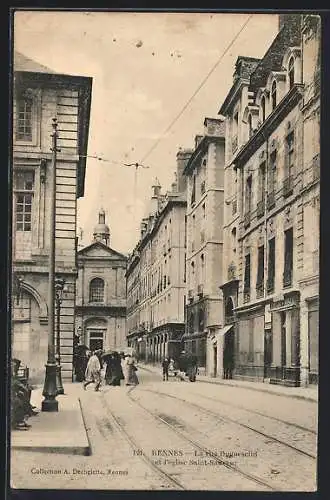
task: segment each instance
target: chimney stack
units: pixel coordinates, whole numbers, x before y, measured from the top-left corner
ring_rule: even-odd
[[[186,182],[186,178],[183,174],[183,172],[194,150],[190,149],[185,149],[179,148],[179,150],[177,153],[177,189],[179,193],[185,192],[187,183]]]

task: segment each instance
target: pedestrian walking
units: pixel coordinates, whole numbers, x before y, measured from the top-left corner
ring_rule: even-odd
[[[169,369],[170,361],[168,357],[165,357],[162,362],[162,369],[163,377],[163,381],[168,381],[169,371]]]
[[[83,387],[86,391],[86,387],[91,383],[95,383],[95,391],[99,391],[99,388],[101,384],[101,365],[98,357],[94,351],[88,361],[86,369],[85,377],[85,381],[83,383]]]
[[[123,372],[121,364],[121,358],[118,352],[114,352],[102,357],[106,363],[105,380],[105,384],[115,386],[120,386],[121,382],[124,378]]]
[[[138,370],[135,364],[135,362],[132,356],[128,354],[125,357],[125,377],[126,385],[134,385],[134,386],[139,384],[139,381],[136,372]]]

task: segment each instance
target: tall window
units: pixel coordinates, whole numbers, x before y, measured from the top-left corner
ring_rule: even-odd
[[[232,152],[233,152],[237,149],[238,145],[238,112],[236,112],[233,117],[232,128]]]
[[[286,175],[291,176],[293,172],[294,164],[294,132],[292,131],[286,138]]]
[[[231,243],[233,255],[233,258],[236,254],[236,236],[237,232],[235,227],[234,227],[231,232]]]
[[[259,182],[259,201],[261,201],[263,202],[265,198],[265,191],[266,171],[266,162],[264,162],[260,164],[259,169],[259,174],[258,178]]]
[[[274,291],[275,279],[275,238],[273,238],[269,240],[268,245],[268,270],[267,287],[267,291],[270,293]]]
[[[264,247],[263,245],[258,248],[258,260],[257,275],[256,286],[257,298],[261,297],[263,295],[264,283]]]
[[[269,192],[273,192],[276,190],[276,186],[277,166],[277,151],[275,150],[270,154],[269,173],[269,186],[268,188]]]
[[[251,138],[253,134],[252,118],[252,114],[250,113],[248,116],[248,124],[249,138]]]
[[[294,59],[292,56],[289,61],[288,70],[289,82],[289,86],[290,90],[293,86],[294,84]]]
[[[246,188],[245,207],[245,213],[249,213],[251,212],[252,202],[252,175],[251,175],[247,178],[246,183]]]
[[[276,81],[273,81],[273,82],[271,90],[271,94],[272,110],[274,110],[277,104],[277,86]]]
[[[22,97],[18,100],[17,107],[16,132],[16,139],[20,141],[32,141],[32,119],[33,103],[33,99],[28,97]]]
[[[31,231],[32,201],[33,197],[34,181],[34,172],[30,171],[19,171],[16,175],[15,183],[16,197],[16,208],[15,212],[16,218],[16,231]]]
[[[192,180],[193,184],[192,185],[191,200],[191,204],[192,206],[195,202],[196,196],[196,176],[194,175]]]
[[[192,260],[191,265],[191,286],[194,287],[195,285],[195,264]]]
[[[261,101],[261,116],[262,122],[264,122],[266,117],[266,103],[265,98],[266,97],[262,96]]]
[[[283,188],[283,193],[284,197],[288,196],[292,194],[293,188],[293,180],[294,158],[294,132],[292,131],[286,138],[286,147],[285,168],[285,172]]]
[[[269,161],[268,182],[268,191],[267,204],[267,208],[270,209],[275,206],[275,197],[277,177],[277,152],[275,149],[270,155]]]
[[[250,299],[250,295],[251,275],[251,257],[249,253],[245,255],[245,261],[244,282],[244,290],[243,288],[244,301],[248,301]]]
[[[284,267],[283,282],[283,286],[291,286],[292,284],[293,259],[293,228],[289,228],[291,229],[286,230],[284,234],[285,235],[284,246]]]
[[[201,254],[201,280],[204,285],[205,282],[205,259],[204,254]]]
[[[104,300],[104,283],[103,279],[99,278],[95,278],[91,280],[90,284],[89,297],[89,301],[92,302],[103,302]]]

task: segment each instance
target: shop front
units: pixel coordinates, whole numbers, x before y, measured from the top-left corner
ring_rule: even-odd
[[[264,371],[265,367],[264,363],[265,333],[265,308],[264,303],[247,308],[237,308],[235,312],[237,317],[236,325],[235,346],[235,361],[234,378],[239,379],[257,381],[264,381]]]
[[[272,361],[269,369],[270,375],[270,383],[291,386],[300,386],[300,323],[299,319],[300,313],[300,295],[299,291],[294,291],[274,298],[270,305],[272,320]]]

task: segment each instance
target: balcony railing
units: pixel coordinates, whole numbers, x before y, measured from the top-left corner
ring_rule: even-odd
[[[238,138],[236,135],[234,138],[233,136],[232,143],[232,153],[233,153],[237,150],[238,144]]]
[[[251,212],[249,211],[244,214],[244,227],[246,228],[250,225],[251,221]]]
[[[275,193],[276,192],[272,191],[268,193],[267,198],[267,208],[268,210],[272,209],[275,205]]]
[[[283,276],[283,287],[288,287],[292,285],[292,269],[287,269],[289,270],[284,271]]]
[[[237,199],[234,199],[232,202],[232,215],[236,214],[237,210]]]
[[[293,179],[291,175],[288,175],[283,181],[283,196],[286,197],[290,196],[293,192]]]
[[[259,200],[257,204],[257,217],[259,218],[263,216],[264,214],[265,209],[265,205],[264,200]]]

